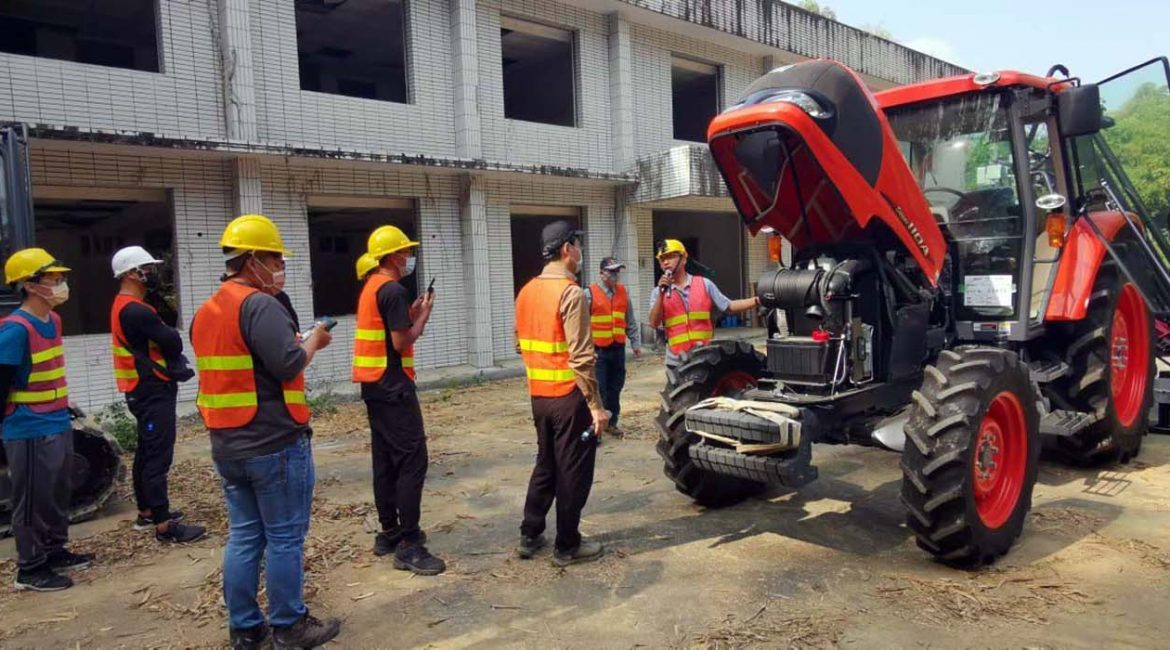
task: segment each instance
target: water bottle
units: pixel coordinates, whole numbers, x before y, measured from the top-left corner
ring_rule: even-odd
[[[589,442],[590,438],[594,433],[594,426],[590,425],[585,431],[583,431],[580,438],[582,442]]]

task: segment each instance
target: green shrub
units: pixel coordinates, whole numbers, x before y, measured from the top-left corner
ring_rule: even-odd
[[[131,452],[137,448],[138,440],[136,420],[132,417],[124,404],[119,402],[114,402],[101,409],[95,416],[95,420],[101,427],[105,431],[115,438],[124,451]]]
[[[321,389],[312,387],[306,387],[306,400],[309,407],[314,416],[321,415],[331,415],[337,413],[339,405],[345,400],[328,388]]]

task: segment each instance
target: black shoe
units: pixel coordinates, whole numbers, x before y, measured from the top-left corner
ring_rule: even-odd
[[[555,551],[552,560],[553,564],[559,567],[564,567],[574,564],[592,561],[599,559],[604,553],[604,546],[599,542],[584,540],[574,549],[567,552],[563,552],[559,550]]]
[[[336,618],[329,618],[323,621],[317,619],[306,612],[304,616],[294,624],[284,627],[274,627],[273,632],[275,647],[279,649],[312,648],[326,644],[339,634],[342,622]]]
[[[400,544],[395,553],[394,562],[394,568],[401,570],[408,570],[419,575],[436,575],[442,573],[446,568],[445,562],[439,558],[432,555],[421,542],[409,544],[404,543]]]
[[[527,536],[522,536],[520,543],[516,549],[517,556],[522,559],[530,559],[541,549],[546,546],[546,538],[542,534],[533,537]]]
[[[165,543],[188,543],[196,541],[203,538],[206,534],[206,530],[203,526],[182,524],[175,520],[171,520],[165,532],[156,532],[155,537],[158,542]]]
[[[73,586],[72,578],[57,573],[46,564],[33,570],[18,570],[14,584],[15,590],[27,590],[43,592],[57,591],[67,589]]]
[[[242,629],[230,629],[230,646],[231,650],[259,650],[271,646],[271,635],[269,627],[266,624],[262,623],[252,628]]]
[[[140,513],[137,517],[133,527],[137,531],[147,531],[156,529],[156,524],[149,518],[143,517]],[[181,511],[175,510],[170,512],[170,521],[182,521],[184,517],[184,513]]]
[[[80,570],[88,568],[95,556],[92,554],[75,554],[63,548],[53,552],[48,555],[47,565],[51,570],[58,571],[63,571]]]
[[[384,556],[393,553],[402,540],[402,532],[401,528],[396,526],[387,531],[380,532],[376,535],[373,553],[377,556]],[[425,544],[427,540],[426,532],[420,530],[419,539],[419,544]]]

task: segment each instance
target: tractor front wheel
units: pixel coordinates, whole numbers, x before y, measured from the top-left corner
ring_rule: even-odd
[[[685,426],[685,413],[687,409],[702,400],[713,396],[734,395],[755,386],[764,369],[765,358],[745,341],[715,341],[684,356],[677,367],[666,369],[667,383],[661,394],[661,408],[656,420],[661,434],[656,448],[664,463],[664,474],[675,483],[676,489],[703,506],[716,507],[731,505],[761,490],[764,484],[704,471],[696,465],[689,455],[690,446],[699,442],[699,437],[688,432]]]
[[[1040,450],[1036,396],[1027,372],[1014,352],[995,348],[966,347],[940,353],[937,365],[927,368],[921,390],[914,393],[914,403],[905,431],[907,438],[902,460],[902,500],[908,511],[907,522],[919,546],[944,562],[961,566],[987,565],[1008,551],[1020,534],[1031,503]]]

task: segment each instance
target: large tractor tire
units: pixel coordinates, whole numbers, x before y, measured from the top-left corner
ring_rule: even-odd
[[[1071,378],[1055,387],[1071,409],[1103,413],[1100,420],[1076,435],[1056,440],[1057,448],[1073,463],[1092,466],[1115,462],[1125,463],[1137,456],[1148,429],[1148,414],[1152,405],[1154,378],[1156,372],[1154,327],[1152,315],[1136,287],[1118,272],[1112,262],[1107,262],[1099,270],[1085,318],[1069,327],[1067,357],[1072,365]]]
[[[79,411],[73,418],[73,457],[71,463],[71,497],[69,516],[71,522],[76,523],[93,517],[114,493],[117,482],[123,478],[125,471],[121,458],[121,447],[113,437],[101,430],[86,423]],[[13,492],[8,472],[8,460],[0,446],[0,537],[10,536],[13,510],[12,496]]]
[[[705,507],[721,507],[734,504],[761,490],[764,484],[705,471],[695,465],[689,454],[689,446],[699,442],[699,437],[685,431],[685,411],[698,402],[711,396],[734,395],[755,386],[765,367],[765,358],[747,342],[724,340],[699,348],[682,357],[680,365],[666,369],[667,383],[661,394],[661,408],[656,420],[661,434],[656,449],[664,461],[664,474],[674,482],[676,489]]]
[[[987,565],[1008,551],[1020,534],[1032,499],[1040,450],[1039,423],[1035,392],[1028,374],[1015,353],[995,348],[966,347],[940,353],[937,364],[926,368],[922,389],[916,392],[905,432],[908,440],[902,455],[902,500],[908,512],[907,522],[921,548],[948,564],[971,567]]]

